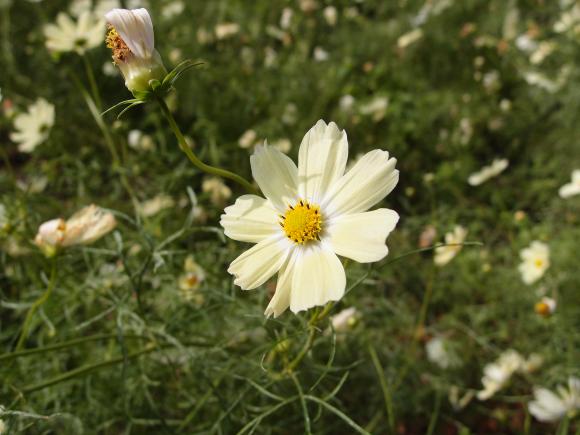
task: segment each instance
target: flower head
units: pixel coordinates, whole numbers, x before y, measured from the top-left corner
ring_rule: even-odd
[[[345,272],[337,254],[362,263],[379,261],[389,253],[384,241],[395,227],[399,217],[395,211],[383,208],[372,211],[367,211],[393,190],[398,181],[399,173],[395,168],[396,160],[385,151],[373,150],[361,158],[354,167],[345,173],[348,155],[348,143],[346,133],[338,129],[337,124],[319,121],[305,136],[300,146],[297,166],[290,158],[269,145],[257,146],[250,160],[253,176],[266,198],[253,195],[245,195],[238,198],[235,204],[226,208],[220,220],[227,236],[236,240],[257,244],[232,262],[228,271],[235,276],[234,283],[244,289],[255,289],[279,271],[276,291],[264,314],[278,316],[289,307],[294,313],[340,299],[344,293],[346,281]]]
[[[44,29],[44,34],[46,38],[46,45],[49,50],[55,52],[75,52],[81,55],[88,50],[96,47],[101,43],[103,35],[103,20],[95,14],[85,10],[78,18],[76,22],[63,12],[59,13],[56,20],[56,24],[47,24]]]
[[[197,303],[200,306],[203,302],[203,295],[197,291],[206,277],[205,271],[199,264],[195,262],[192,256],[187,256],[184,263],[184,272],[179,279],[179,290],[184,300]]]
[[[434,337],[426,343],[425,348],[428,360],[443,369],[451,368],[460,365],[461,362],[456,355],[450,348],[448,341],[441,337]]]
[[[28,112],[17,115],[14,121],[14,125],[15,131],[10,134],[10,139],[18,144],[19,151],[29,153],[33,151],[37,146],[45,141],[48,137],[51,129],[54,124],[55,114],[55,107],[44,99],[40,98],[28,108]]]
[[[539,241],[533,241],[529,247],[523,249],[520,254],[522,261],[518,268],[519,271],[525,284],[532,284],[540,279],[544,274],[550,265],[550,258],[549,260],[550,253],[548,245]]]
[[[515,372],[521,369],[522,366],[525,362],[525,360],[516,350],[510,349],[501,354],[499,358],[493,363],[488,364],[484,368],[484,374],[482,381],[484,389],[477,393],[477,398],[480,400],[487,400],[504,387]]]
[[[544,422],[552,422],[560,420],[567,415],[571,417],[575,416],[580,410],[580,379],[575,377],[570,377],[568,381],[568,389],[562,386],[558,386],[557,394],[552,391],[545,388],[536,388],[534,391],[534,399],[528,406],[530,413],[538,420]]]
[[[108,32],[106,38],[106,46],[112,50],[113,61],[121,70],[125,78],[125,83],[128,89],[133,92],[141,92],[148,91],[150,87],[149,81],[153,79],[161,80],[166,75],[166,71],[159,54],[154,47],[154,35],[152,22],[147,10],[143,8],[134,10],[120,9],[113,9],[104,15],[108,24]]]
[[[86,245],[94,242],[106,234],[113,230],[116,225],[116,221],[113,215],[94,205],[90,205],[80,210],[67,220],[59,218],[48,221],[39,226],[38,232],[35,238],[35,244],[49,253],[54,252],[58,248],[76,245]]]
[[[445,234],[445,240],[446,246],[441,246],[436,248],[435,251],[434,261],[437,266],[443,266],[450,262],[462,249],[462,244],[467,236],[467,231],[464,227],[457,225],[453,231]]]
[[[571,178],[571,182],[564,185],[560,187],[559,192],[559,196],[564,199],[580,194],[580,169],[577,169],[572,172]]]
[[[506,159],[494,159],[491,165],[483,167],[481,170],[470,175],[468,179],[468,183],[472,186],[477,186],[483,183],[491,178],[495,177],[505,170],[509,166],[509,161]]]

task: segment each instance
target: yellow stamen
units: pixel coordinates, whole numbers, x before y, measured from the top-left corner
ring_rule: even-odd
[[[113,26],[109,24],[108,26],[108,30],[105,41],[107,47],[111,49],[113,53],[112,57],[114,61],[117,65],[122,62],[126,62],[132,53],[131,51],[125,42],[121,37]]]
[[[538,259],[534,260],[534,265],[538,268],[542,268],[544,264],[543,260],[541,259]]]
[[[540,302],[536,303],[534,308],[536,313],[543,316],[547,316],[551,314],[551,310],[547,303],[543,302]]]
[[[292,241],[297,244],[303,244],[311,240],[319,240],[319,233],[321,232],[322,218],[319,206],[310,204],[308,201],[301,200],[293,206],[289,205],[284,216],[281,216],[280,224],[286,235]]]

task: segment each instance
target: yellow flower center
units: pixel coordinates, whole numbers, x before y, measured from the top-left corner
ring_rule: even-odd
[[[319,206],[310,204],[308,201],[301,200],[296,204],[288,207],[284,216],[281,216],[280,224],[288,238],[297,244],[303,244],[311,240],[319,240],[319,233],[321,232],[322,218]]]
[[[545,316],[549,315],[551,310],[550,311],[550,307],[544,302],[539,302],[535,304],[535,312],[540,315]]]
[[[112,50],[113,54],[112,56],[114,61],[117,65],[122,62],[126,62],[132,53],[131,51],[125,42],[121,37],[113,26],[109,24],[108,27],[108,31],[105,40],[106,46]]]
[[[543,260],[541,259],[535,259],[534,261],[534,265],[538,268],[542,268],[544,264]]]

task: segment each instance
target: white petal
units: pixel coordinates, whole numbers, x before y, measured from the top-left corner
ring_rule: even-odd
[[[277,284],[275,293],[266,309],[264,314],[268,317],[272,316],[277,317],[285,311],[290,305],[290,299],[292,287],[292,279],[294,271],[294,266],[296,259],[299,255],[299,251],[295,249],[289,257],[287,261],[279,271]]]
[[[289,205],[295,203],[297,199],[297,182],[298,178],[296,165],[290,158],[274,148],[267,145],[262,146],[257,146],[250,160],[253,177],[266,197],[272,203],[279,213],[284,213]]]
[[[243,253],[231,263],[228,272],[235,276],[234,284],[238,285],[244,290],[251,290],[261,285],[277,272],[285,262],[289,252],[289,245],[285,238],[281,237],[273,237],[262,241]]]
[[[323,120],[319,120],[316,125],[307,132],[302,141],[299,149],[298,168],[299,192],[300,198],[305,199],[318,204],[332,183],[341,177],[344,173],[348,157],[348,143],[345,131],[340,131],[335,123],[326,124]]]
[[[344,293],[346,284],[345,271],[339,259],[330,248],[323,243],[311,243],[302,248],[295,265],[290,298],[290,310],[295,313],[316,306],[323,305],[330,301],[335,301],[340,299]]]
[[[111,24],[119,34],[134,55],[140,58],[150,58],[154,49],[154,35],[152,22],[147,10],[143,8],[134,10],[120,9],[114,9],[105,14],[106,21]]]
[[[224,213],[221,217],[220,223],[224,229],[225,235],[232,239],[244,242],[258,243],[266,238],[280,233],[279,218],[278,214],[269,201],[255,195],[243,195],[237,199],[234,205],[225,208]]]
[[[580,194],[580,183],[569,183],[560,187],[559,192],[559,196],[564,199]]]
[[[335,253],[341,256],[347,257],[358,262],[363,263],[379,261],[388,254],[388,249],[386,245],[386,239],[390,232],[393,231],[399,219],[399,215],[395,211],[387,209],[379,209],[373,211],[348,215],[338,216],[328,227],[328,232],[331,244]]]
[[[347,214],[356,213],[367,210],[380,201],[393,190],[399,180],[399,171],[394,169],[396,164],[396,159],[390,158],[388,152],[380,150],[374,150],[364,155],[354,167],[332,185],[322,201],[321,207],[329,217],[341,214]]]

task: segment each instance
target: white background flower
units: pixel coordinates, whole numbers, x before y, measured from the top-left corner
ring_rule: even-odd
[[[40,98],[29,107],[27,113],[22,113],[15,117],[14,122],[15,131],[10,134],[10,139],[18,144],[19,151],[24,152],[32,152],[37,146],[45,141],[48,137],[51,129],[54,124],[55,114],[55,107],[44,99]]]
[[[505,386],[511,377],[516,371],[520,370],[525,361],[524,359],[517,351],[510,349],[501,354],[499,358],[494,363],[488,364],[484,367],[484,375],[482,379],[484,389],[478,392],[477,396],[479,400],[486,400],[493,396],[494,394]]]
[[[57,15],[56,24],[47,24],[44,29],[44,34],[46,38],[46,46],[50,51],[59,52],[69,52],[73,51],[82,55],[88,50],[96,47],[102,44],[104,32],[104,20],[99,16],[89,11],[82,12],[76,22],[66,14],[61,12]]]
[[[368,210],[390,193],[398,182],[399,173],[395,168],[396,160],[385,151],[375,150],[368,153],[349,171],[345,173],[348,155],[348,144],[345,132],[339,130],[336,124],[319,121],[305,136],[300,146],[298,166],[288,157],[271,146],[257,147],[250,160],[253,176],[267,199],[252,195],[241,196],[234,205],[226,208],[221,220],[226,235],[236,240],[257,244],[241,255],[230,265],[229,272],[235,276],[235,284],[247,290],[260,286],[278,271],[279,275],[275,294],[266,310],[266,315],[278,316],[289,307],[294,313],[343,297],[346,281],[345,272],[337,254],[364,263],[382,260],[388,252],[385,240],[398,221],[398,213],[388,209]]]
[[[506,159],[494,159],[491,165],[483,167],[481,170],[470,175],[468,179],[468,183],[472,186],[477,186],[483,183],[491,178],[495,177],[505,170],[509,166],[509,161]]]
[[[567,414],[573,415],[580,410],[580,379],[575,377],[570,377],[568,381],[568,389],[562,386],[557,387],[557,394],[545,388],[538,388],[534,390],[534,400],[529,403],[529,411],[538,420],[544,422],[552,422],[560,420]]]
[[[533,241],[529,247],[523,249],[520,253],[520,256],[523,262],[519,265],[518,269],[522,277],[523,282],[527,284],[531,284],[539,280],[550,266],[549,254],[550,254],[548,245],[539,241]]]
[[[572,172],[571,178],[571,182],[564,185],[560,187],[559,192],[560,197],[567,198],[580,194],[580,169],[577,169]]]
[[[464,227],[457,225],[453,231],[445,234],[445,243],[449,246],[441,246],[436,248],[435,251],[434,261],[436,265],[443,266],[450,262],[459,252],[462,248],[462,244],[466,237],[467,231]]]

